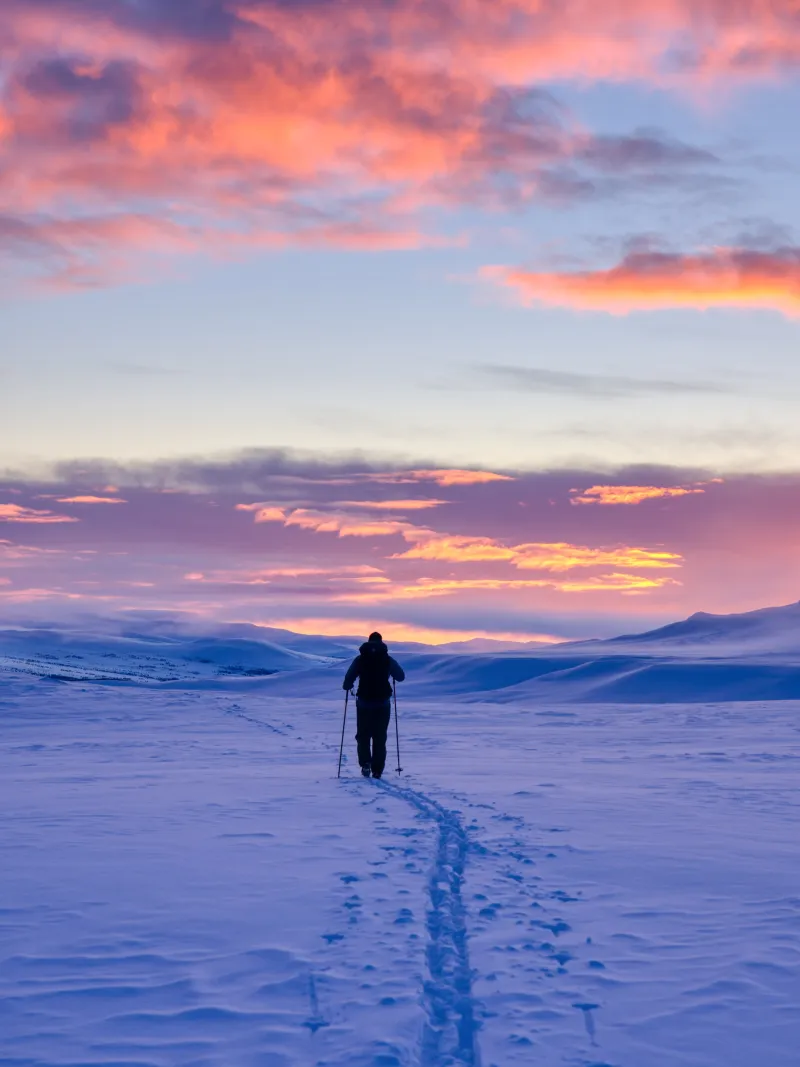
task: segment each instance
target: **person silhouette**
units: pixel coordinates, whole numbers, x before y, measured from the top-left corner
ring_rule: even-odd
[[[357,679],[359,683],[356,697],[357,719],[357,731],[356,736],[359,765],[363,776],[381,778],[385,766],[387,734],[391,716],[391,698],[393,690],[390,679],[401,682],[405,679],[405,671],[391,655],[379,632],[373,632],[360,648],[359,653],[346,672],[343,684],[344,691],[351,691]]]

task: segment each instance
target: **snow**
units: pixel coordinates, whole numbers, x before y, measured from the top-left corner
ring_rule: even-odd
[[[210,665],[179,660],[187,634],[171,633],[160,653],[144,628],[137,637],[98,633],[0,636],[0,855],[0,1062],[5,1067],[110,1064],[128,1067],[412,1067],[796,1067],[799,1042],[800,910],[796,869],[800,703],[781,700],[705,700],[701,688],[716,666],[763,689],[762,660],[614,655],[602,641],[590,660],[574,646],[558,655],[404,655],[410,682],[398,688],[403,776],[395,774],[394,728],[385,780],[362,780],[355,763],[354,720],[348,722],[342,780],[335,779],[343,709],[341,679],[346,659],[285,660],[279,674],[248,677],[231,669],[258,660],[248,634],[203,636]],[[641,692],[682,669],[683,702],[618,697],[633,662],[641,667]],[[589,700],[580,666],[618,688],[614,701]],[[114,679],[104,674],[103,643],[124,660]]]
[[[800,659],[800,601],[786,606],[766,608],[734,615],[717,615],[699,611],[687,619],[644,634],[622,636],[600,643],[610,648],[646,648],[659,653],[669,651],[691,655],[715,653],[727,656],[736,655],[791,653]]]

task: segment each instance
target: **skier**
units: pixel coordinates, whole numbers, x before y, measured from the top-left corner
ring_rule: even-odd
[[[405,677],[403,669],[389,653],[380,633],[373,632],[360,648],[359,655],[354,659],[345,676],[342,689],[349,692],[359,678],[357,698],[357,732],[358,758],[363,777],[381,778],[385,766],[387,733],[391,715],[392,686],[389,680],[403,681]]]

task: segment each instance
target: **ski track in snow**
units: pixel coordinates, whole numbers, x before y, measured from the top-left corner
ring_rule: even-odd
[[[382,790],[407,802],[423,816],[438,825],[438,840],[435,861],[428,882],[430,905],[427,918],[428,942],[426,957],[429,978],[424,989],[424,1000],[428,1017],[422,1043],[421,1067],[444,1067],[448,1065],[481,1067],[477,1034],[476,1007],[472,992],[472,969],[470,965],[466,913],[462,893],[469,842],[466,832],[456,812],[450,811],[431,798],[413,789],[381,782]]]
[[[472,990],[473,972],[470,962],[466,912],[462,892],[470,841],[457,812],[446,808],[433,798],[415,789],[380,780],[381,791],[410,805],[419,815],[435,824],[438,836],[434,862],[428,878],[428,896],[426,965],[428,973],[423,992],[423,1001],[427,1017],[422,1038],[420,1067],[480,1067],[481,1061],[477,1036],[479,1024],[476,1018],[477,1008]],[[283,736],[290,736],[286,731],[244,712],[238,704],[227,708],[227,713]],[[316,993],[312,992],[312,1001],[316,1003]],[[355,779],[344,778],[348,784]],[[315,1008],[311,1015],[319,1015]]]

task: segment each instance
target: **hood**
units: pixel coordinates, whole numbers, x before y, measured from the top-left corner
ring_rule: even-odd
[[[383,642],[365,642],[360,647],[360,654],[365,655],[380,653],[388,654],[388,646]]]

